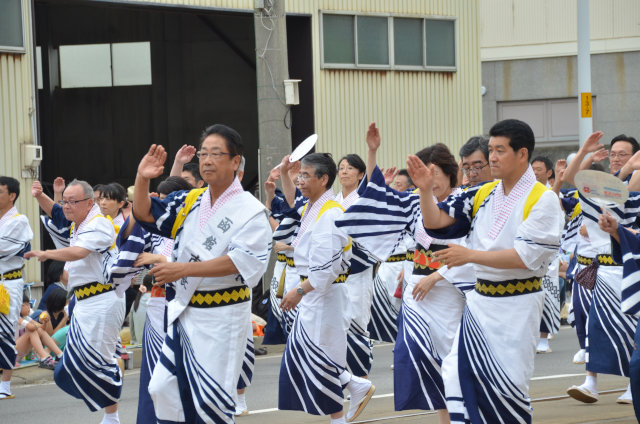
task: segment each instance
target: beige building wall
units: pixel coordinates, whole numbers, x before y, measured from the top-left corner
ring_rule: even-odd
[[[22,178],[21,153],[21,144],[25,143],[30,144],[34,143],[33,124],[32,116],[35,110],[35,98],[33,78],[34,73],[32,65],[33,53],[31,49],[32,42],[29,31],[26,31],[25,39],[27,50],[25,54],[11,53],[0,53],[0,175],[10,176],[19,180],[21,192],[16,205],[20,213],[28,217],[34,232],[34,238],[32,242],[32,249],[38,249],[40,245],[39,224],[39,209],[37,203],[31,195],[31,186],[34,178]],[[34,260],[27,261],[25,281],[41,281],[40,264]],[[24,1],[24,21],[26,29],[30,27],[30,2]]]
[[[480,42],[482,61],[487,61],[577,55],[577,0],[479,0]],[[591,54],[640,50],[640,0],[590,0],[590,11]]]

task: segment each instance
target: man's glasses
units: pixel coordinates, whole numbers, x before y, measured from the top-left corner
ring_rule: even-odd
[[[481,166],[476,166],[465,168],[463,166],[462,171],[465,175],[468,175],[472,173],[477,174],[481,172],[483,168],[484,168],[489,165],[488,161],[487,163]]]
[[[609,158],[613,159],[618,158],[623,159],[631,154],[622,152],[618,153],[614,152],[610,152],[609,154]]]
[[[65,206],[67,205],[74,206],[79,203],[91,199],[89,198],[84,198],[86,199],[76,200],[62,200],[58,202],[59,205],[64,207]]]

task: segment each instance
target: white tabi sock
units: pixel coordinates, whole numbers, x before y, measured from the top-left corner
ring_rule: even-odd
[[[596,394],[598,393],[597,388],[597,377],[595,376],[587,375],[585,379],[585,381],[582,386],[588,389],[592,392]]]
[[[2,393],[11,394],[10,383],[10,381],[0,381],[0,393]]]
[[[101,423],[102,424],[120,424],[119,418],[118,411],[117,411],[113,413],[105,413],[104,417]]]
[[[340,383],[343,387],[348,384],[351,380],[351,375],[348,371],[345,370],[339,375],[339,379]]]
[[[332,418],[331,420],[331,424],[346,424],[345,416],[343,415],[342,417],[334,419]]]
[[[241,393],[243,394],[237,394],[237,396],[236,411],[240,411],[240,412],[248,410],[246,403],[245,393]]]

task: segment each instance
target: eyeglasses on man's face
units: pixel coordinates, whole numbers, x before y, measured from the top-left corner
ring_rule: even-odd
[[[64,207],[64,206],[68,205],[73,207],[74,206],[81,202],[88,200],[90,200],[90,198],[84,198],[86,199],[76,200],[60,200],[58,203],[59,205]]]
[[[227,152],[206,152],[200,151],[196,153],[196,156],[200,159],[206,159],[210,157],[211,159],[216,160],[220,159],[221,157],[225,155],[232,156],[232,154]]]
[[[612,159],[618,158],[623,159],[631,155],[631,154],[623,152],[613,152],[613,151],[609,153],[609,158]]]
[[[464,167],[462,168],[462,172],[466,175],[468,175],[472,173],[477,174],[481,172],[485,167],[489,165],[489,163],[488,162],[483,165],[477,165],[469,167]]]

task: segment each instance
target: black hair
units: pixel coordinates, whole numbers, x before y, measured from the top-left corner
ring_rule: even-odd
[[[104,186],[104,184],[97,184],[93,186],[93,190],[94,192],[97,191],[102,191]]]
[[[20,185],[18,180],[14,178],[6,176],[0,176],[0,185],[6,186],[9,194],[16,194],[16,196],[14,200],[14,204],[17,199],[18,199],[20,192]]]
[[[46,282],[47,286],[56,282],[59,282],[62,275],[64,271],[65,262],[61,261],[53,260],[49,265],[47,271],[45,284]]]
[[[113,182],[102,186],[101,193],[101,197],[102,197],[119,202],[125,202],[123,206],[126,207],[127,205],[127,196],[125,188],[120,184],[116,182]]]
[[[337,174],[337,168],[335,162],[334,162],[330,153],[313,153],[306,156],[301,160],[301,164],[307,166],[313,166],[316,177],[320,178],[324,175],[328,175],[328,180],[326,186],[327,189],[333,185]]]
[[[540,162],[544,163],[546,170],[547,171],[552,170],[553,172],[553,166],[552,162],[548,157],[542,156],[536,156],[531,162],[532,165],[535,162]]]
[[[457,186],[457,182],[458,164],[446,145],[442,143],[437,143],[433,145],[423,149],[416,153],[416,156],[426,164],[434,164],[441,168],[445,175],[449,176],[450,181],[450,185],[452,188]]]
[[[206,128],[202,133],[200,139],[200,150],[203,142],[209,135],[219,135],[225,140],[227,148],[232,158],[239,155],[243,155],[244,151],[244,148],[241,136],[237,131],[223,124],[215,124]]]
[[[200,173],[198,164],[192,163],[187,163],[183,165],[182,171],[185,172],[189,172],[194,178],[196,182],[197,183],[202,180],[201,174]]]
[[[492,137],[497,137],[502,136],[508,138],[510,147],[516,152],[523,148],[527,149],[527,159],[528,161],[531,157],[535,147],[535,136],[530,126],[526,123],[516,119],[507,119],[498,122],[490,129],[489,134]]]
[[[400,176],[404,176],[407,178],[409,185],[410,186],[414,186],[414,184],[407,170],[408,169],[402,169],[398,171],[397,175]]]
[[[50,313],[57,313],[63,310],[66,304],[67,296],[67,291],[61,288],[56,288],[51,291],[48,296],[46,300],[46,310]]]
[[[23,292],[23,298],[22,302],[23,304],[26,303],[30,303],[30,299],[27,293]]]
[[[636,153],[639,149],[640,151],[640,146],[637,140],[633,137],[628,136],[624,134],[620,134],[612,139],[610,143],[610,149],[616,142],[623,141],[627,142],[632,145],[632,149],[633,153]]]
[[[184,178],[176,176],[170,176],[160,183],[157,188],[158,193],[166,195],[176,191],[189,190],[193,188]]]
[[[341,158],[338,162],[338,167],[342,161],[346,160],[349,165],[355,168],[360,172],[362,173],[366,173],[366,165],[362,158],[356,154],[348,154]]]
[[[486,161],[488,161],[489,157],[488,142],[489,142],[488,138],[481,136],[473,136],[463,145],[459,152],[461,159],[467,157],[471,155],[476,151],[481,151]]]

